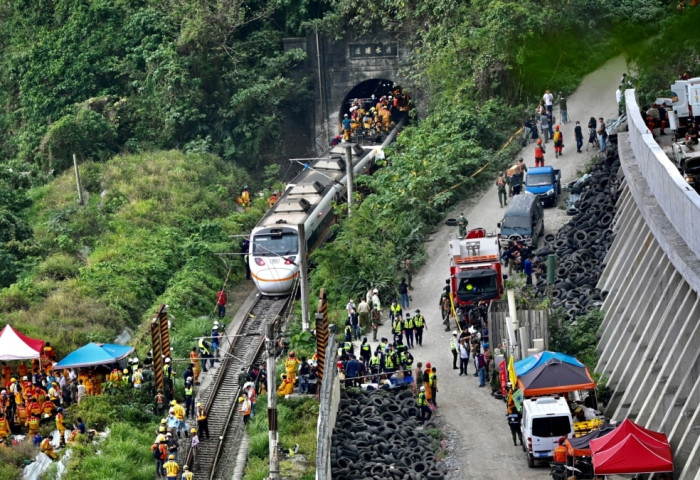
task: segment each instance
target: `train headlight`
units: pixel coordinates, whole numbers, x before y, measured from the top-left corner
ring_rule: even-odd
[[[265,261],[261,258],[255,258],[255,263],[259,266],[263,266],[265,265]]]
[[[295,256],[291,256],[286,258],[284,264],[287,265],[294,265],[295,263]]]

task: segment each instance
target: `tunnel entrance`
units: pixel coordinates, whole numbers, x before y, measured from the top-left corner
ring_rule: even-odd
[[[342,121],[345,114],[349,114],[353,101],[357,99],[363,101],[368,111],[382,96],[390,96],[394,86],[394,82],[386,79],[370,79],[360,83],[350,90],[344,98],[339,110],[338,122]],[[374,101],[371,99],[374,95]]]

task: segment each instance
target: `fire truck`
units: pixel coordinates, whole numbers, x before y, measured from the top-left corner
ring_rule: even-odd
[[[503,292],[503,281],[497,237],[493,235],[487,236],[483,228],[471,229],[464,238],[450,239],[449,244],[450,266],[450,286],[456,306],[476,305],[479,301],[489,301],[499,299]]]

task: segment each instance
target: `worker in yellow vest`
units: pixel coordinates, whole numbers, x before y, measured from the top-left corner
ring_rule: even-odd
[[[183,467],[183,473],[181,479],[184,480],[193,480],[194,476],[193,472],[189,471],[189,467],[185,464]]]
[[[169,480],[177,480],[177,476],[179,471],[179,465],[175,460],[175,456],[171,454],[168,456],[168,460],[163,466],[166,472],[166,478]]]
[[[58,406],[55,421],[56,427],[59,433],[60,439],[60,444],[61,446],[65,445],[65,434],[66,430],[65,421],[63,414],[63,408]]]

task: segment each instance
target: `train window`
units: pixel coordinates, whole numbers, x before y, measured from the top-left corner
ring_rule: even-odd
[[[290,255],[298,253],[298,236],[296,232],[284,232],[281,234],[277,233],[273,234],[268,233],[258,234],[254,236],[253,243],[253,256],[281,256]]]

